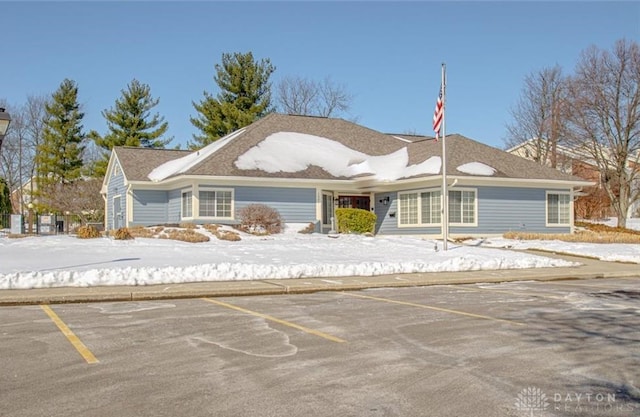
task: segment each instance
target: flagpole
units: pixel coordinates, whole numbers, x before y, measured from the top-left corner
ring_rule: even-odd
[[[442,224],[443,246],[443,250],[448,250],[448,235],[449,231],[448,214],[448,193],[446,171],[447,173],[446,158],[446,78],[445,74],[446,68],[446,64],[442,63],[441,77],[442,95],[442,154],[442,187],[441,191],[442,197],[442,214],[441,218]]]

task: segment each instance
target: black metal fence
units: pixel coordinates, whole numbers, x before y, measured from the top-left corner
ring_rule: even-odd
[[[42,214],[33,212],[24,215],[4,213],[0,213],[0,234],[4,235],[13,234],[27,234],[44,235],[67,234],[74,233],[77,228],[82,225],[82,221],[80,220],[79,216],[71,214],[62,215],[50,214]]]

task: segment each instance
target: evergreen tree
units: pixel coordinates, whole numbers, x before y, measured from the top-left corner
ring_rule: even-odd
[[[4,178],[0,178],[0,221],[5,220],[2,215],[5,214],[9,214],[13,212],[11,201],[10,190],[7,182]],[[5,228],[3,227],[8,227],[8,224],[3,224],[1,222],[0,227]]]
[[[263,59],[258,62],[254,60],[252,53],[222,53],[222,64],[215,64],[216,74],[214,79],[221,91],[215,98],[205,90],[203,100],[199,103],[191,103],[200,115],[190,118],[192,124],[200,130],[203,134],[193,136],[195,142],[188,144],[192,149],[204,146],[233,131],[252,123],[272,111],[271,102],[271,84],[268,77],[276,70],[269,59]]]
[[[78,88],[74,81],[65,79],[45,107],[46,115],[46,120],[41,141],[38,146],[36,156],[37,174],[37,195],[40,199],[40,205],[44,208],[52,209],[47,203],[50,199],[49,193],[55,185],[69,183],[81,177],[83,165],[84,140],[85,136],[82,131],[83,127],[81,123],[84,114],[80,110],[80,106],[78,102]]]
[[[106,119],[109,133],[102,137],[95,131],[90,132],[90,137],[98,146],[106,151],[101,159],[96,162],[94,169],[96,176],[103,176],[106,171],[110,151],[116,146],[128,146],[154,148],[164,148],[173,138],[162,139],[168,128],[168,123],[157,113],[151,115],[151,110],[159,104],[159,99],[152,99],[149,86],[134,79],[128,85],[126,90],[121,90],[122,97],[116,100],[115,106],[110,109],[102,111],[102,115]]]

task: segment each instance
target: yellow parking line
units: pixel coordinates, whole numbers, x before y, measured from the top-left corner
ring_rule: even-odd
[[[99,362],[89,349],[87,348],[73,332],[59,317],[48,305],[39,305],[42,309],[49,317],[68,340],[75,348],[78,352],[85,360],[89,364],[93,364]]]
[[[506,322],[510,324],[516,324],[514,325],[524,326],[525,324],[514,321],[470,313],[454,310],[414,303],[383,298],[351,293],[344,292],[341,294],[348,295],[354,297],[369,299],[390,303],[403,305],[433,310],[466,316],[470,317],[483,319],[495,321]]]
[[[315,335],[337,343],[345,343],[346,341],[337,337],[328,334],[323,332],[307,328],[303,326],[268,315],[243,308],[217,300],[208,298],[203,298],[203,300],[211,303],[258,317],[300,330],[309,334]]]

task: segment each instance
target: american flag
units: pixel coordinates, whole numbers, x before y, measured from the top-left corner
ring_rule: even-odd
[[[443,97],[443,90],[442,86],[441,86],[437,100],[434,113],[433,120],[433,129],[436,134],[435,140],[438,140],[444,113],[442,97]]]

